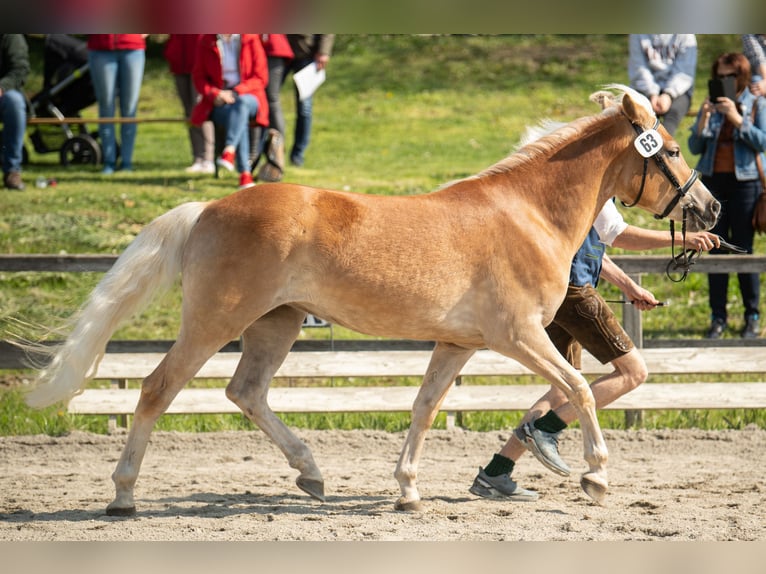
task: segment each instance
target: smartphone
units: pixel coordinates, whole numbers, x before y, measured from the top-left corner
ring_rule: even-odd
[[[730,99],[736,102],[736,85],[734,77],[726,77],[722,78],[716,78],[708,81],[709,94],[711,102],[716,103],[718,98],[725,97]]]

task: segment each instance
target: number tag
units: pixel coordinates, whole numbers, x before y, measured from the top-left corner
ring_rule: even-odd
[[[647,158],[651,157],[660,151],[663,146],[663,141],[659,132],[653,129],[649,129],[640,134],[634,141],[634,145],[635,147],[642,157]]]

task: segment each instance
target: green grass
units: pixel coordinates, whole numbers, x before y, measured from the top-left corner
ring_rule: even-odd
[[[513,148],[526,127],[544,118],[566,121],[598,111],[587,97],[606,83],[626,83],[627,37],[600,35],[434,36],[340,36],[328,72],[328,80],[315,97],[313,134],[305,168],[286,170],[285,181],[366,193],[407,195],[427,192],[448,181],[477,172],[505,157]],[[139,126],[134,173],[103,178],[98,167],[62,168],[56,154],[36,154],[28,143],[32,163],[23,169],[28,191],[17,193],[0,190],[0,253],[120,253],[148,221],[182,202],[220,198],[234,191],[237,179],[225,173],[221,179],[186,175],[182,169],[191,162],[188,138],[183,123],[149,124]],[[0,329],[3,339],[13,335],[35,339],[45,329],[69,317],[99,280],[100,273],[0,273]],[[684,284],[672,283],[662,276],[646,276],[643,284],[673,305],[644,315],[644,333],[647,338],[699,337],[708,322],[706,277],[692,274]],[[0,397],[0,434],[47,433],[58,434],[76,427],[105,433],[105,417],[72,417],[54,410],[33,413],[24,407],[15,390]],[[150,41],[138,115],[145,117],[180,117],[181,111],[159,42]],[[180,295],[176,289],[119,328],[114,339],[174,339],[178,328]],[[407,415],[362,414],[323,416],[284,415],[290,425],[324,428],[382,428],[399,431],[409,425]],[[753,422],[764,427],[763,412],[743,413],[712,411],[698,415],[673,412],[646,415],[646,425],[737,427]],[[720,52],[742,49],[738,35],[699,35],[700,53],[694,107],[698,106],[705,92],[709,65]],[[195,417],[165,416],[158,427],[182,430],[207,430],[253,427],[245,418],[227,415]],[[516,423],[520,413],[475,413],[464,415],[464,425],[477,430],[509,427]],[[40,40],[31,40],[34,73],[27,88],[30,95],[40,90],[42,65]],[[628,222],[651,228],[665,228],[641,210],[623,210]],[[292,126],[295,108],[288,84],[282,96],[288,126]],[[676,135],[689,162],[695,163],[685,144],[692,118],[687,118]],[[37,190],[33,184],[37,176],[55,177],[59,185]],[[732,280],[731,311],[735,324],[742,308]],[[618,426],[623,423],[620,413],[602,413],[605,424]],[[361,335],[336,327],[331,336],[353,339]],[[30,373],[0,373],[0,381],[11,382]],[[329,338],[328,329],[309,330],[310,337]],[[604,295],[615,296],[616,290],[604,284]],[[95,107],[89,107],[83,115],[95,118]],[[758,238],[757,249],[762,253],[766,239]],[[288,130],[287,145],[292,144],[292,131]],[[442,414],[435,426],[445,424]]]

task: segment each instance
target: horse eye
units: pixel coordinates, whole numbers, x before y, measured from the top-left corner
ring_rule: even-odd
[[[668,156],[674,158],[676,158],[680,156],[680,148],[674,148],[676,149],[671,149],[667,151]]]

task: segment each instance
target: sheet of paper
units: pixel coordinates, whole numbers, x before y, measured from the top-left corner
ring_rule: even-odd
[[[321,70],[317,69],[316,63],[313,62],[294,74],[293,78],[299,93],[299,99],[302,101],[312,96],[316,89],[325,81],[326,75],[324,68]]]

